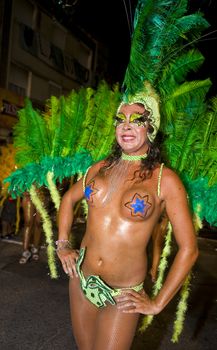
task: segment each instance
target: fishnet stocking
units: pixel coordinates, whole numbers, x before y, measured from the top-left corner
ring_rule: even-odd
[[[79,350],[129,350],[131,346],[134,336],[139,316],[139,314],[125,314],[119,311],[116,306],[109,305],[105,308],[99,309],[90,303],[84,296],[82,291],[81,291],[78,278],[70,279],[69,289],[71,314],[73,333]]]

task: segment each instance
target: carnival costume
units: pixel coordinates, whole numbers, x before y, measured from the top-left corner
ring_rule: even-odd
[[[99,308],[106,307],[108,302],[114,306],[116,303],[114,299],[115,297],[120,295],[124,291],[131,289],[137,292],[143,290],[143,286],[144,282],[142,282],[135,286],[131,286],[124,288],[113,288],[107,285],[100,277],[95,275],[91,275],[86,278],[83,273],[81,267],[85,254],[85,248],[81,248],[80,250],[78,259],[76,265],[77,272],[80,280],[80,285],[83,292],[86,298],[94,305]]]
[[[16,150],[16,161],[20,168],[14,172],[4,180],[5,183],[9,182],[9,190],[13,198],[21,196],[23,192],[28,192],[34,205],[41,216],[43,229],[46,238],[48,262],[51,278],[58,278],[58,273],[55,261],[56,257],[55,246],[54,242],[52,222],[44,204],[40,199],[37,193],[37,188],[44,186],[48,188],[52,200],[57,211],[59,210],[61,198],[57,188],[57,183],[61,183],[63,179],[73,176],[81,176],[89,166],[99,159],[103,158],[110,152],[114,138],[113,116],[117,108],[120,98],[120,93],[116,84],[112,89],[103,80],[95,90],[91,88],[82,88],[78,92],[72,91],[69,96],[57,98],[53,96],[47,101],[44,113],[33,108],[31,101],[28,99],[25,100],[25,107],[18,112],[19,120],[14,129],[14,143]],[[98,137],[101,131],[105,137]],[[106,122],[104,119],[105,115],[109,116]]]
[[[51,222],[41,202],[37,200],[35,188],[44,185],[49,188],[57,210],[59,209],[60,198],[56,189],[56,182],[76,174],[84,174],[87,168],[95,162],[102,159],[110,153],[114,138],[113,114],[119,114],[122,104],[142,103],[149,113],[148,124],[153,128],[148,134],[149,142],[154,143],[158,128],[164,135],[161,148],[168,165],[177,171],[186,186],[197,225],[201,225],[201,220],[205,218],[211,224],[217,224],[216,206],[217,202],[217,162],[216,158],[217,100],[206,101],[206,95],[211,85],[210,79],[186,82],[188,71],[197,71],[204,60],[202,54],[194,47],[201,34],[201,32],[210,26],[200,13],[187,15],[188,0],[139,0],[135,11],[130,59],[123,82],[121,100],[117,86],[110,90],[104,82],[96,90],[83,88],[77,93],[73,91],[67,99],[51,97],[44,118],[32,108],[30,101],[26,101],[26,106],[19,114],[20,119],[16,129],[15,139],[18,151],[19,164],[24,167],[5,180],[10,182],[10,190],[15,197],[25,191],[29,191],[33,202],[41,214],[48,247],[48,255],[51,277],[57,277],[54,255],[54,248]],[[182,287],[172,341],[176,342],[182,330],[184,317],[189,292],[190,274]],[[162,285],[168,259],[171,249],[172,226],[169,224],[158,272],[158,277],[153,289],[153,296],[157,295]],[[144,316],[141,331],[151,323],[153,316]],[[81,284],[86,284],[81,274]]]
[[[164,134],[161,146],[166,163],[179,174],[183,181],[189,194],[189,198],[195,218],[196,228],[201,227],[201,219],[205,218],[206,209],[213,213],[209,216],[213,223],[217,223],[216,207],[217,201],[211,194],[213,190],[216,196],[216,152],[217,144],[215,136],[217,128],[216,116],[217,106],[215,98],[211,103],[206,105],[206,95],[211,85],[210,79],[189,82],[185,81],[188,72],[192,70],[196,71],[203,62],[204,58],[200,52],[194,48],[195,44],[200,37],[202,31],[208,28],[209,24],[200,12],[187,15],[188,1],[161,1],[139,0],[135,12],[130,57],[122,87],[123,94],[121,103],[117,110],[117,114],[124,103],[130,104],[141,103],[150,114],[147,119],[152,128],[152,132],[148,134],[149,142],[154,142],[158,129]],[[178,305],[172,341],[177,342],[183,327],[184,316],[187,309],[187,301],[191,276],[191,272],[186,279],[181,290],[181,296]],[[169,222],[163,251],[158,271],[158,277],[153,289],[153,298],[157,295],[162,285],[168,257],[171,251],[172,228]],[[203,159],[205,148],[212,149],[209,155],[212,166],[208,169]],[[145,316],[140,330],[144,331],[153,320],[153,316]],[[207,208],[207,201],[210,196],[213,200],[211,207]],[[207,179],[196,178],[201,174],[201,167]],[[208,125],[204,117],[207,112],[209,119]],[[192,191],[197,182],[197,193]],[[198,186],[204,182],[205,186],[200,187]]]

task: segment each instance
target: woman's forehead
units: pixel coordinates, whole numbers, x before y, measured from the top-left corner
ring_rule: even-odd
[[[143,113],[145,110],[144,106],[142,104],[138,104],[134,103],[136,104],[123,104],[120,109],[119,112],[123,113],[127,112],[128,113]]]

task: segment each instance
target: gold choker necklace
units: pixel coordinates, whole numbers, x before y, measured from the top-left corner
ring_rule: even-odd
[[[148,155],[147,153],[140,155],[128,155],[122,152],[121,158],[122,160],[133,161],[138,161],[144,159],[146,159]]]

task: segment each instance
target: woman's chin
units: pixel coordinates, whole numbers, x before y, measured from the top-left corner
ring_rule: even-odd
[[[139,148],[128,144],[129,145],[120,145],[122,150],[122,152],[129,154],[141,154],[145,153],[144,149],[143,148]]]
[[[120,142],[119,145],[123,151],[124,153],[124,151],[129,152],[127,151],[131,152],[134,152],[137,148],[138,150],[138,146],[134,145],[136,144],[132,142],[127,141],[129,142]]]

